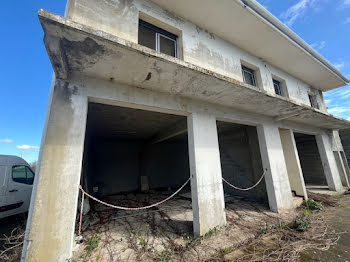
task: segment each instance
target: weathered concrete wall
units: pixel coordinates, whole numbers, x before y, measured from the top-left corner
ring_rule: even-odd
[[[193,216],[193,226],[195,235],[203,235],[208,232],[212,228],[225,225],[226,221],[223,187],[219,148],[216,124],[216,120],[214,116],[208,114],[198,113],[192,113],[188,118],[188,140],[191,178],[191,189]]]
[[[88,149],[90,159],[88,163],[90,167],[88,168],[87,173],[90,186],[90,191],[94,185],[99,187],[98,195],[110,195],[123,192],[136,191],[141,190],[140,179],[141,176],[148,176],[149,189],[164,188],[170,187],[175,188],[180,186],[189,178],[188,148],[187,143],[159,143],[150,145],[145,148],[144,142],[136,141],[111,141],[95,140],[93,147]]]
[[[84,90],[68,83],[64,81],[57,80],[53,88],[52,103],[47,119],[47,126],[41,148],[41,160],[39,164],[40,167],[35,178],[33,194],[27,228],[31,229],[26,235],[23,257],[26,255],[26,261],[66,261],[70,258],[72,250],[72,245],[75,223],[76,211],[83,154],[87,108],[87,98],[84,93]]]
[[[316,140],[323,167],[325,176],[326,178],[329,189],[335,191],[339,192],[343,190],[343,186],[342,185],[340,176],[332,149],[331,142],[333,138],[333,136],[328,133],[324,134],[320,134],[316,135]]]
[[[300,161],[294,137],[293,131],[288,129],[280,129],[279,131],[280,133],[282,146],[287,168],[289,180],[291,186],[291,190],[295,192],[296,195],[305,197],[303,199],[308,199],[304,180],[300,163]]]
[[[185,61],[235,79],[242,81],[241,63],[248,65],[257,71],[257,81],[259,87],[273,94],[274,94],[274,89],[272,81],[272,76],[276,77],[285,81],[288,91],[289,99],[309,105],[308,93],[310,92],[316,95],[321,110],[326,111],[322,94],[318,91],[313,89],[303,82],[254,56],[216,36],[214,32],[209,32],[159,7],[150,1],[142,0],[119,1],[115,0],[98,1],[92,0],[71,0],[68,6],[67,16],[75,21],[121,37],[136,43],[138,42],[138,21],[139,17],[180,36],[179,37],[181,58]]]
[[[269,201],[270,209],[278,213],[284,209],[292,208],[293,204],[292,196],[285,159],[278,127],[274,124],[264,124],[257,127],[257,131],[259,140],[259,144],[263,166],[265,172],[265,180]]]

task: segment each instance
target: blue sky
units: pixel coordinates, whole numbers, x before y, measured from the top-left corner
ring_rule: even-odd
[[[1,100],[0,107],[0,154],[13,154],[21,156],[29,162],[36,160],[38,154],[45,115],[52,72],[51,65],[46,53],[43,43],[43,33],[37,17],[37,9],[43,8],[63,16],[66,2],[65,0],[42,0],[14,1],[2,2],[2,21],[7,21],[0,24],[0,33],[3,39],[0,43]],[[350,0],[259,0],[269,11],[285,23],[346,75],[350,79]],[[350,86],[346,86],[324,94],[327,105],[331,113],[350,120]]]

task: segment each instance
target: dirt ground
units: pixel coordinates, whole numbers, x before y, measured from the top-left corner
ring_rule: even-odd
[[[325,207],[322,211],[311,214],[305,215],[302,208],[295,212],[280,216],[269,211],[267,206],[239,198],[225,197],[226,206],[227,226],[211,231],[202,238],[192,238],[192,213],[190,200],[180,196],[168,202],[159,210],[153,210],[137,216],[129,216],[134,213],[117,212],[110,210],[99,211],[99,215],[103,222],[93,226],[83,233],[84,242],[76,248],[73,261],[340,261],[349,261],[350,244],[349,235],[350,196],[339,197],[339,207]],[[289,226],[299,217],[306,218],[311,221],[311,228],[304,232],[299,232]],[[144,204],[158,200],[152,197],[152,201],[143,195],[137,195],[133,197],[134,204],[140,203],[142,198]],[[159,199],[163,198],[163,194],[158,194]],[[114,217],[122,217],[117,219],[110,219]],[[133,205],[128,200],[128,205]]]
[[[192,238],[192,213],[190,200],[184,194],[168,202],[158,209],[154,208],[150,211],[144,211],[136,216],[133,212],[117,211],[96,206],[96,211],[98,222],[83,232],[83,242],[75,247],[73,261],[303,261],[331,261],[338,262],[350,261],[350,195],[339,197],[338,201],[339,205],[335,207],[325,207],[322,211],[305,215],[303,208],[282,217],[269,211],[267,206],[238,198],[226,197],[226,204],[227,226],[213,230],[203,237],[199,238]],[[14,228],[24,228],[25,218],[20,215],[0,220],[1,245],[0,252],[12,245],[5,244],[3,235],[9,235]],[[305,232],[299,232],[289,226],[294,216],[306,216],[311,222],[311,227]],[[135,205],[143,205],[157,200],[154,195],[129,195],[127,202],[130,206],[130,197]],[[0,254],[0,261],[19,261],[20,245],[11,250],[10,257],[5,254]],[[159,199],[163,199],[167,192],[156,194]],[[121,204],[121,199],[114,199]]]
[[[150,211],[140,211],[138,216],[134,216],[136,211],[130,212],[103,209],[100,205],[96,206],[98,217],[101,222],[87,229],[83,234],[84,243],[78,247],[74,253],[73,261],[201,261],[216,260],[227,252],[248,243],[260,234],[276,224],[281,223],[282,217],[268,210],[268,206],[239,198],[225,197],[226,207],[227,226],[210,231],[206,236],[199,238],[193,237],[191,200],[180,195],[167,202],[158,209],[156,208]],[[163,198],[169,193],[164,193],[148,195],[147,194],[129,195],[125,205],[136,206],[141,202],[145,205]],[[117,200],[120,205],[123,200],[118,197],[118,199],[107,199],[111,203]],[[294,218],[294,212],[283,217]]]

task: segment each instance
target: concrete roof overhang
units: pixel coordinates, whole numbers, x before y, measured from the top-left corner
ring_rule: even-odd
[[[275,118],[276,122],[286,119],[295,122],[330,129],[342,129],[350,127],[350,122],[322,112],[309,106],[291,101],[288,99],[271,94],[236,80],[166,55],[157,52],[153,50],[115,36],[74,22],[68,19],[43,10],[39,10],[39,17],[45,34],[44,41],[50,59],[57,78],[62,79],[69,79],[71,74],[78,74],[108,80],[113,79],[118,82],[129,85],[151,90],[194,99],[230,107]]]
[[[199,26],[204,28],[231,43],[300,79],[314,88],[323,91],[327,91],[347,84],[350,81],[338,70],[297,35],[269,12],[255,0],[223,0],[219,1],[207,0],[178,0],[174,1],[162,0],[151,0],[156,4],[173,13],[190,21]]]

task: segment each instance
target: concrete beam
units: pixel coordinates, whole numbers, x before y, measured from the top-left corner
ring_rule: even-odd
[[[278,127],[272,124],[267,124],[263,125],[259,125],[257,129],[262,161],[264,170],[266,171],[265,176],[265,180],[270,209],[275,212],[279,212],[293,207],[293,203],[291,189],[289,181],[287,169],[282,147],[280,135]]]
[[[76,214],[83,155],[88,101],[86,96],[76,86],[70,86],[67,82],[60,80],[56,80],[52,96],[52,101],[48,115],[41,148],[41,160],[39,163],[39,170],[35,178],[33,195],[27,225],[25,241],[22,256],[22,261],[32,262],[62,261],[70,261],[72,250]]]
[[[276,122],[288,119],[289,118],[297,116],[301,113],[302,109],[298,108],[300,109],[297,109],[293,111],[286,114],[282,114],[274,118],[274,119]]]
[[[327,134],[319,134],[317,135],[316,136],[316,140],[323,167],[327,182],[328,186],[330,190],[339,192],[343,190],[342,184],[341,181],[336,162],[332,149],[330,138]]]
[[[291,190],[295,192],[298,196],[303,196],[305,200],[308,198],[304,180],[302,170],[298,153],[294,136],[293,131],[289,129],[279,129],[282,144],[283,152],[285,158],[288,175],[291,188]]]
[[[193,211],[193,222],[194,234],[198,236],[203,235],[213,228],[218,226],[222,226],[226,224],[224,197],[222,179],[219,147],[216,123],[216,118],[208,114],[192,113],[188,118],[188,132],[189,150],[190,170],[192,179],[191,180],[192,207]]]
[[[160,143],[161,142],[169,139],[179,135],[183,134],[187,132],[187,125],[185,121],[179,121],[174,125],[166,129],[162,130],[157,134],[153,137],[149,143],[150,144]]]

